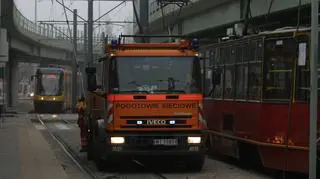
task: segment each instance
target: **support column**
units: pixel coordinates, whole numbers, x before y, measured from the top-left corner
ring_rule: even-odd
[[[86,63],[87,67],[93,67],[93,0],[88,0],[88,49],[87,54],[88,52],[88,57]]]
[[[9,78],[7,82],[8,82],[8,98],[7,103],[8,101],[8,107],[13,107],[17,106],[18,94],[18,86],[19,88],[18,75],[19,71],[18,64],[11,56],[8,63],[8,67],[9,73],[8,78]]]
[[[149,2],[144,0],[140,0],[139,15],[140,22],[144,33],[147,35],[149,32]]]
[[[85,59],[88,59],[88,34],[87,30],[88,32],[88,27],[86,23],[84,25],[84,38],[83,36],[84,40],[84,60],[83,64],[82,68],[83,67],[81,71],[82,73],[83,86],[84,90],[82,95],[87,96],[87,76],[85,70],[85,69],[87,65],[87,60]]]
[[[144,0],[134,0],[133,2],[132,0],[134,12],[137,22],[139,29],[139,33],[143,33],[144,35],[148,35],[149,33],[149,2]],[[135,41],[140,42],[148,42],[151,40],[147,38],[141,39],[143,38],[134,38]]]
[[[318,71],[319,51],[318,53],[319,47],[319,27],[318,29],[319,23],[319,1],[315,0],[311,0],[311,43],[310,48],[311,46],[310,71],[310,107],[309,136],[309,179],[313,179],[317,178],[317,132],[318,100]]]
[[[73,12],[73,22],[74,20],[73,27],[73,47],[74,45],[73,54],[74,52],[73,57],[72,78],[72,109],[75,109],[76,107],[78,91],[79,86],[78,88],[77,83],[78,85],[77,78],[78,71],[77,68],[77,33],[77,9],[74,9]]]

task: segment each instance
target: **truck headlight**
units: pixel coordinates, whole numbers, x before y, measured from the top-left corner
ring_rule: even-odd
[[[111,137],[111,144],[123,144],[125,141],[124,137]]]
[[[191,144],[197,144],[201,143],[201,137],[188,137],[188,143]]]

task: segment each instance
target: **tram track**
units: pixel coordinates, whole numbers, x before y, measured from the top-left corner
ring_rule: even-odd
[[[129,177],[130,174],[115,173],[116,174],[110,173],[103,173],[101,177],[98,172],[94,171],[89,167],[81,161],[77,155],[68,143],[68,142],[64,140],[61,136],[52,131],[48,125],[46,124],[48,121],[41,119],[41,118],[40,114],[35,114],[35,122],[37,122],[41,124],[45,130],[49,135],[59,146],[67,156],[81,171],[83,173],[89,177],[89,178],[96,179],[116,179],[125,178]],[[150,171],[149,167],[138,161],[139,160],[132,159],[130,162],[143,169],[143,171],[153,176],[154,177],[161,179],[167,179],[167,177],[160,173],[155,171]],[[73,123],[65,119],[61,118],[55,122],[62,122],[66,124],[71,124]]]
[[[76,156],[72,150],[60,136],[51,131],[44,121],[41,118],[37,113],[36,115],[36,119],[46,130],[46,131],[54,140],[60,147],[63,151],[68,157],[83,173],[87,175],[91,178],[95,179],[99,179],[99,177],[93,172],[79,161]]]
[[[211,164],[210,168],[205,169],[203,170],[208,170],[202,172],[196,176],[191,176],[195,174],[189,174],[182,172],[177,172],[179,173],[169,171],[169,173],[161,171],[159,171],[157,167],[153,167],[140,160],[141,159],[134,158],[127,160],[125,166],[128,164],[131,167],[126,167],[121,166],[121,168],[112,169],[113,171],[104,170],[100,171],[98,170],[93,162],[86,159],[85,154],[79,154],[75,147],[77,142],[70,140],[74,140],[75,134],[69,135],[70,133],[68,128],[59,128],[62,126],[56,124],[61,123],[67,126],[71,126],[70,130],[71,129],[75,129],[75,120],[67,118],[62,115],[57,115],[60,117],[53,117],[52,119],[48,119],[53,115],[39,114],[33,114],[36,116],[32,116],[33,122],[45,129],[46,130],[42,130],[48,138],[53,138],[49,140],[51,140],[56,143],[57,148],[60,152],[65,154],[66,160],[69,160],[70,164],[74,166],[75,169],[84,174],[87,178],[102,179],[118,179],[123,178],[138,179],[138,176],[149,176],[147,178],[159,179],[178,178],[199,178],[199,175],[206,175],[206,172],[213,177],[215,174],[210,174],[211,166],[215,168],[217,167],[217,162]],[[227,160],[220,159],[220,160],[215,157],[209,157],[209,160],[218,161],[231,165],[226,167],[238,168],[254,175],[264,176],[266,177],[284,179],[281,177],[271,177],[270,173],[261,172],[261,171],[245,167],[241,167],[241,165],[231,162]],[[138,172],[132,169],[132,168],[136,168]],[[70,137],[64,137],[65,134]],[[223,174],[226,176],[229,174]]]

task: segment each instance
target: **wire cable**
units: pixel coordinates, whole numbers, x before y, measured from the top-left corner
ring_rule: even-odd
[[[106,15],[108,14],[120,6],[126,2],[126,0],[123,1],[108,11],[101,16],[92,22],[97,22],[98,21]]]
[[[70,3],[67,7],[70,8],[72,6],[74,2],[73,1],[71,2]],[[63,15],[64,17],[64,12],[62,12],[58,18],[59,20]]]
[[[76,49],[74,45],[74,43],[72,43],[72,38],[70,38],[71,40],[72,45],[73,49],[73,59],[77,69],[75,76],[76,74],[78,79],[78,72],[80,72],[79,67],[79,65],[77,61],[77,53]],[[64,1],[65,0],[62,0],[63,8],[65,16],[65,17],[67,24],[70,37],[72,36],[72,33],[70,25],[68,18],[67,12],[66,11],[66,7]],[[83,78],[81,78],[81,88],[83,92],[84,90],[84,85]],[[74,40],[76,40],[75,38]]]
[[[140,19],[137,12],[136,6],[133,0],[132,3],[135,17],[136,18],[136,22],[137,22],[140,34],[144,34],[144,32],[141,25]],[[142,42],[145,42],[145,38],[142,38]]]
[[[62,7],[63,5],[64,10],[64,14],[66,14],[66,10],[67,10],[72,13],[73,13],[73,10],[72,10],[66,6],[65,5],[65,4],[57,0],[55,1],[60,4]],[[77,14],[77,18],[78,16],[81,20],[86,21],[88,21],[86,19]]]
[[[293,64],[292,71],[292,75],[290,97],[288,109],[288,123],[286,137],[286,141],[285,139],[286,144],[285,151],[285,170],[283,173],[283,179],[287,178],[286,177],[288,166],[288,161],[289,143],[290,139],[288,138],[291,136],[292,130],[292,110],[295,98],[295,92],[296,78],[297,66],[297,62],[296,58],[293,58],[292,66]],[[299,0],[298,8],[297,17],[296,29],[295,34],[299,31],[301,11],[301,0]],[[298,43],[298,39],[296,42]],[[273,3],[273,0],[272,1]]]
[[[265,16],[265,21],[267,24],[267,21],[270,15],[272,6],[273,6],[274,0],[271,0],[270,4],[269,2],[269,6],[267,14]]]
[[[173,7],[170,14],[168,11],[167,16],[170,18],[166,18],[165,11],[164,13],[164,8],[167,7],[168,3],[167,5],[163,5],[163,2],[158,2],[158,6],[160,4],[161,11],[162,17],[162,21],[163,29],[168,32],[168,35],[172,35],[172,31],[174,30],[175,21],[173,20],[169,20],[172,18],[172,19],[176,16],[177,19],[180,15],[182,11],[182,9],[184,5],[172,4],[170,4],[174,6]],[[172,42],[172,40],[170,37],[169,41]],[[179,8],[179,10],[177,9],[176,8],[177,5]],[[178,11],[176,15],[175,12],[177,11]],[[167,20],[167,24],[166,22]],[[170,17],[171,15],[171,18]]]

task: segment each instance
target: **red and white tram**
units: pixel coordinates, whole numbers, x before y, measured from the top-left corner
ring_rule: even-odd
[[[204,113],[206,117],[209,129],[210,149],[215,152],[235,157],[246,162],[253,161],[260,162],[264,167],[288,171],[308,173],[309,102],[310,66],[309,58],[310,34],[309,29],[281,29],[266,32],[204,46],[200,49],[209,62],[205,65],[206,77],[206,99],[204,103]]]

